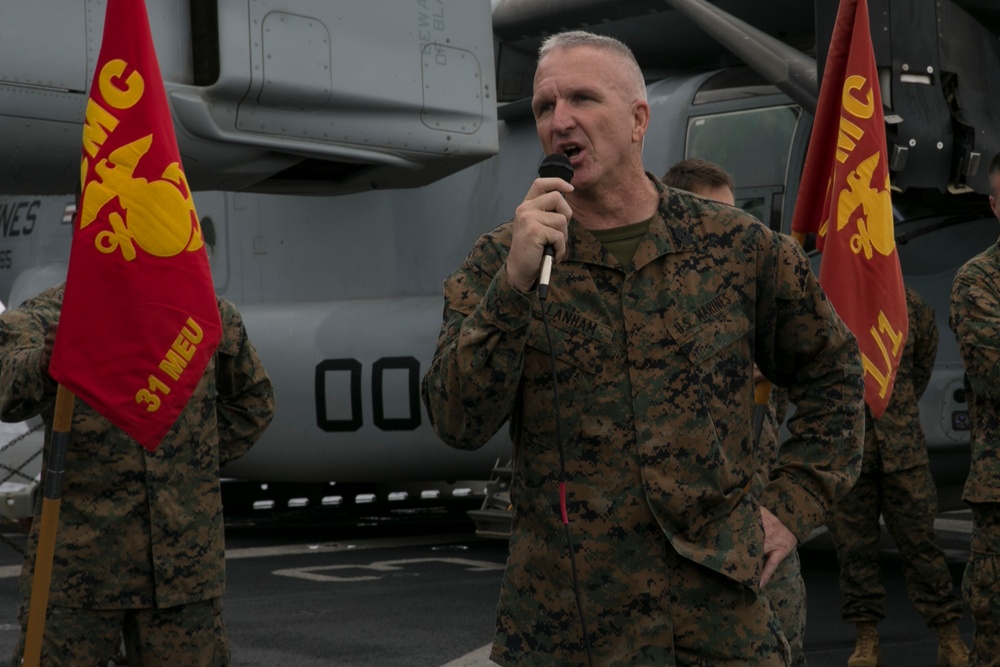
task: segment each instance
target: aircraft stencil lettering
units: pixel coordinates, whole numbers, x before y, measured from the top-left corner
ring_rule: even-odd
[[[0,204],[0,228],[4,237],[24,235],[31,234],[36,221],[36,212],[40,205],[39,201],[35,200],[30,202],[24,201],[7,204],[7,203]]]

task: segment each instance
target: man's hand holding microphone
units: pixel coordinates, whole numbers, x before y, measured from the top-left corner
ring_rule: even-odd
[[[524,293],[530,292],[538,281],[540,298],[545,299],[552,260],[560,261],[565,258],[569,222],[573,213],[564,195],[573,191],[570,181],[574,172],[567,157],[558,153],[544,157],[539,168],[539,177],[534,181],[521,205],[516,209],[511,246],[506,263],[507,280],[514,288]]]

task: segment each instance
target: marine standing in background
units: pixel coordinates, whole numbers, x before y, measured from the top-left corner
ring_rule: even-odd
[[[881,516],[899,548],[907,593],[926,624],[938,633],[938,667],[963,667],[968,664],[968,649],[959,634],[956,622],[964,613],[943,554],[938,545],[933,522],[939,509],[936,488],[930,469],[925,437],[921,426],[918,403],[931,377],[937,352],[938,333],[933,310],[914,289],[906,287],[908,334],[891,397],[882,418],[876,420],[866,406],[865,443],[861,476],[851,491],[835,505],[826,522],[837,554],[840,569],[839,584],[846,601],[841,610],[842,619],[857,626],[857,645],[848,662],[849,667],[875,667],[882,664],[876,623],[884,618],[885,589],[881,581],[878,547]]]
[[[970,471],[962,498],[972,508],[973,526],[969,557],[962,584],[963,594],[974,622],[974,633],[969,664],[975,667],[1000,666],[1000,241],[970,260],[956,273],[951,292],[950,326],[955,333],[965,370],[965,385],[972,426]],[[994,214],[1000,221],[1000,153],[992,159],[989,168],[990,190],[989,203]]]
[[[788,665],[789,648],[767,598],[758,594],[782,559],[823,520],[830,505],[855,479],[861,451],[863,380],[858,344],[825,297],[800,247],[739,210],[669,187],[642,167],[642,145],[651,115],[641,71],[627,46],[611,38],[574,30],[549,37],[540,49],[531,102],[542,151],[567,155],[574,170],[572,185],[558,178],[536,178],[512,220],[481,237],[463,264],[444,283],[444,318],[435,356],[423,380],[423,397],[436,433],[452,447],[478,449],[508,420],[512,439],[512,530],[491,659],[504,666]],[[755,492],[756,459],[752,435],[752,369],[755,361],[767,377],[793,388],[798,414],[767,486]],[[546,244],[554,246],[556,260],[546,301],[540,301],[537,280]]]
[[[807,614],[806,591],[798,552],[796,548],[781,562],[764,590],[774,608],[790,647],[792,667],[805,667],[807,663],[804,647],[805,629]],[[720,166],[700,158],[688,158],[672,165],[662,178],[664,185],[685,190],[735,207],[735,184],[731,175]],[[754,407],[765,411],[758,438],[757,447],[760,460],[756,482],[761,490],[769,480],[771,468],[777,459],[780,443],[779,430],[788,408],[787,390],[772,386],[767,404]],[[755,383],[768,381],[762,377],[754,377]]]
[[[123,636],[130,663],[144,667],[222,667],[229,665],[230,653],[220,608],[225,578],[223,522],[219,468],[246,453],[271,421],[274,408],[273,389],[234,305],[218,299],[223,336],[187,406],[156,450],[152,453],[77,398],[66,456],[41,665],[106,665]],[[48,373],[65,286],[59,285],[0,315],[0,419],[18,422],[42,414],[46,425],[46,444],[50,441],[57,385]],[[21,576],[20,636],[11,664],[18,667],[23,651],[42,508],[39,495]]]

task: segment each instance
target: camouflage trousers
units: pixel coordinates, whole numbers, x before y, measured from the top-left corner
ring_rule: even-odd
[[[219,598],[165,609],[93,610],[50,605],[45,625],[40,667],[106,667],[124,638],[129,667],[226,667],[230,664],[229,648],[221,613],[221,602]],[[25,599],[18,612],[21,632],[11,663],[12,667],[21,665],[28,619],[28,603]]]
[[[791,667],[805,667],[807,663],[804,650],[804,644],[806,620],[806,593],[804,580],[802,576],[798,550],[793,550],[780,564],[764,590],[780,623],[791,650]]]
[[[789,645],[780,626],[780,621],[766,594],[756,594],[715,572],[675,555],[676,567],[672,595],[675,639],[676,665],[688,665],[694,667],[746,667],[750,665],[773,667],[791,664]]]
[[[879,516],[882,516],[899,550],[908,596],[927,625],[933,627],[962,618],[962,605],[943,554],[937,543],[934,522],[938,506],[936,489],[927,465],[889,473],[862,473],[853,489],[835,505],[826,522],[835,547],[840,570],[839,586],[847,600],[840,612],[846,623],[883,620],[886,593],[881,580],[878,549],[880,534]]]
[[[790,664],[789,647],[767,595],[758,593],[718,573],[682,557],[667,544],[666,551],[655,558],[661,566],[654,570],[637,570],[632,563],[618,571],[624,578],[642,582],[646,589],[634,596],[639,605],[635,610],[636,618],[607,618],[608,610],[598,605],[601,590],[584,591],[582,602],[591,643],[592,663],[598,667],[783,667]],[[547,634],[531,636],[532,646],[526,647],[518,642],[508,644],[510,621],[500,617],[490,660],[506,667],[578,667],[588,664],[586,650],[575,637],[580,621],[578,613],[574,610],[558,617],[567,624],[557,629],[546,623],[542,624]],[[537,609],[537,601],[526,597],[515,603],[531,609]],[[604,587],[613,589],[613,578]]]
[[[962,590],[965,601],[971,611],[974,624],[974,631],[969,663],[970,667],[1000,667],[1000,503],[971,503],[973,519],[973,528],[970,546],[970,557],[963,577]]]

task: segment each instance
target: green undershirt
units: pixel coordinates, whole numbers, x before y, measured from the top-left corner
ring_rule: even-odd
[[[648,230],[652,217],[643,221],[610,229],[598,230],[590,230],[596,239],[616,258],[624,269],[631,265],[632,259],[638,246]]]

